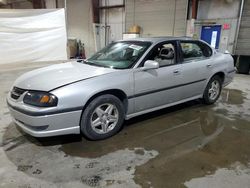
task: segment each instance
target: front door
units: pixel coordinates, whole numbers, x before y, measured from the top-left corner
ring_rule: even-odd
[[[180,100],[180,89],[178,86],[180,83],[182,78],[181,69],[181,65],[177,63],[176,52],[176,47],[175,43],[163,43],[158,45],[154,48],[146,59],[147,60],[153,60],[158,62],[160,66],[158,69],[154,69],[145,71],[140,70],[140,68],[134,72],[135,90],[134,89],[135,112],[137,112],[157,107],[167,104],[175,102]]]

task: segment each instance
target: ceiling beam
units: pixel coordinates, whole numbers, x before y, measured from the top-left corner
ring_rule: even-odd
[[[123,8],[126,6],[123,4],[119,5],[115,5],[107,6],[102,6],[98,8],[100,9],[108,9],[119,8]]]
[[[99,0],[92,0],[92,4],[93,16],[93,22],[96,23],[100,23],[100,19],[99,4]]]
[[[192,19],[197,19],[198,6],[199,0],[192,0]]]
[[[41,9],[46,8],[45,1],[46,0],[32,0],[33,8],[36,9]]]

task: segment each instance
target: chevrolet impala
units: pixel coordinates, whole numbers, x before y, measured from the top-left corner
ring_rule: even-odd
[[[7,97],[7,103],[14,123],[25,132],[36,137],[43,137],[70,134],[82,134],[89,139],[94,140],[104,139],[114,135],[122,128],[124,120],[143,114],[196,99],[201,99],[206,104],[214,104],[219,97],[222,88],[231,82],[235,73],[233,59],[230,54],[218,52],[203,41],[185,37],[159,37],[157,38],[144,38],[125,40],[112,43],[88,59],[53,65],[26,73],[18,78],[14,83]]]

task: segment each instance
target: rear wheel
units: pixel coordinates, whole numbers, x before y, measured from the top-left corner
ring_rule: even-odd
[[[213,76],[210,80],[206,88],[203,96],[203,100],[205,104],[211,104],[215,103],[218,99],[220,95],[222,87],[222,80],[219,76],[215,75],[217,76]]]
[[[112,95],[108,94],[97,97],[92,101],[91,101],[84,111],[81,121],[81,130],[84,135],[88,138],[92,140],[98,140],[107,138],[114,135],[121,129],[124,119],[125,114],[124,112],[124,108],[122,102],[116,97]]]

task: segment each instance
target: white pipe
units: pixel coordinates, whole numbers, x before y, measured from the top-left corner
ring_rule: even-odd
[[[67,0],[64,0],[64,4],[65,14],[65,18],[66,30],[66,34],[68,40],[68,23],[67,10]]]

